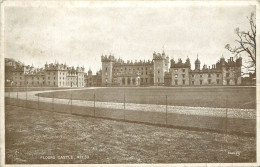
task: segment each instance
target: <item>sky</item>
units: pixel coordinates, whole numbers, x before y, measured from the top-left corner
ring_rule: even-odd
[[[117,58],[121,58],[125,60],[152,60],[153,51],[162,53],[163,48],[167,56],[176,60],[181,57],[184,61],[189,56],[193,68],[197,54],[202,64],[213,65],[223,55],[226,59],[233,55],[224,48],[226,44],[236,45],[235,41],[236,37],[233,30],[238,27],[243,30],[249,30],[249,24],[247,18],[251,12],[255,12],[255,6],[221,6],[215,7],[211,6],[207,7],[192,6],[177,6],[171,5],[162,7],[150,6],[135,7],[131,6],[118,7],[114,6],[105,6],[95,7],[90,5],[86,7],[63,7],[58,8],[42,7],[5,7],[4,15],[5,15],[4,33],[5,43],[5,57],[15,59],[30,65],[32,64],[36,67],[43,67],[46,62],[51,63],[57,62],[75,66],[84,66],[87,71],[90,67],[94,73],[101,68],[101,54],[112,54]]]

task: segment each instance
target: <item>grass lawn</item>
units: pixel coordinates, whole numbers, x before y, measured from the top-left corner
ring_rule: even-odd
[[[166,94],[167,96],[167,105],[189,106],[200,107],[239,108],[243,108],[256,109],[256,87],[211,87],[201,88],[197,87],[189,88],[182,87],[178,88],[173,88],[162,87],[158,88],[102,88],[81,90],[65,91],[56,92],[50,93],[42,93],[38,95],[45,97],[53,97],[53,93],[55,98],[63,98],[68,99],[72,97],[74,99],[81,100],[94,101],[94,94],[95,94],[95,101],[113,102],[117,102],[124,103],[124,93],[125,95],[125,99],[127,103],[154,104],[166,104]]]
[[[41,110],[28,109],[7,105],[5,110],[6,134],[6,163],[10,164],[15,163],[19,163],[23,164],[28,163],[34,164],[45,163],[137,163],[211,163],[217,163],[256,162],[256,138],[252,137],[205,132],[182,130],[139,124],[130,123],[86,117],[82,117],[73,115],[48,112]],[[69,156],[74,159],[58,159],[58,156]],[[49,157],[53,157],[56,159],[45,159]],[[231,154],[238,151],[237,155]]]

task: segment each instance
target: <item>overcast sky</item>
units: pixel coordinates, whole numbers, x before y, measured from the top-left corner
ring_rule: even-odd
[[[249,29],[247,18],[251,12],[255,12],[255,6],[217,7],[175,7],[170,5],[167,7],[122,7],[118,8],[114,7],[95,7],[73,8],[49,8],[43,7],[39,8],[17,7],[5,7],[5,53],[6,57],[16,59],[28,64],[42,67],[46,61],[50,63],[56,60],[60,63],[66,62],[68,65],[83,66],[88,70],[90,66],[94,73],[101,68],[101,55],[110,53],[125,60],[152,59],[153,51],[162,52],[163,46],[166,53],[171,58],[177,59],[181,58],[185,59],[190,57],[193,69],[197,53],[202,64],[213,65],[223,54],[225,58],[232,56],[224,47],[228,42],[233,46],[235,38],[234,30],[237,26],[245,30]]]

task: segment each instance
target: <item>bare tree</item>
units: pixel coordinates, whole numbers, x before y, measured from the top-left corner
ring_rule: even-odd
[[[235,40],[238,44],[239,45],[232,48],[229,43],[224,47],[227,49],[233,54],[237,55],[243,52],[247,54],[249,58],[249,60],[247,66],[244,66],[247,68],[256,67],[256,29],[255,16],[252,12],[250,18],[247,17],[250,24],[250,30],[246,32],[244,31],[240,31],[239,27],[235,29],[235,33],[238,37],[239,38]]]

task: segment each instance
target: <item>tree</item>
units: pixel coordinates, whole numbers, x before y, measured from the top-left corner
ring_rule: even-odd
[[[247,54],[249,58],[249,60],[247,63],[246,69],[247,68],[256,67],[256,29],[255,16],[252,12],[250,18],[247,17],[250,24],[250,30],[246,32],[244,31],[240,31],[239,27],[235,29],[235,33],[238,37],[239,38],[235,40],[238,44],[239,45],[232,48],[229,43],[224,47],[227,49],[233,54],[237,55],[243,52]]]

